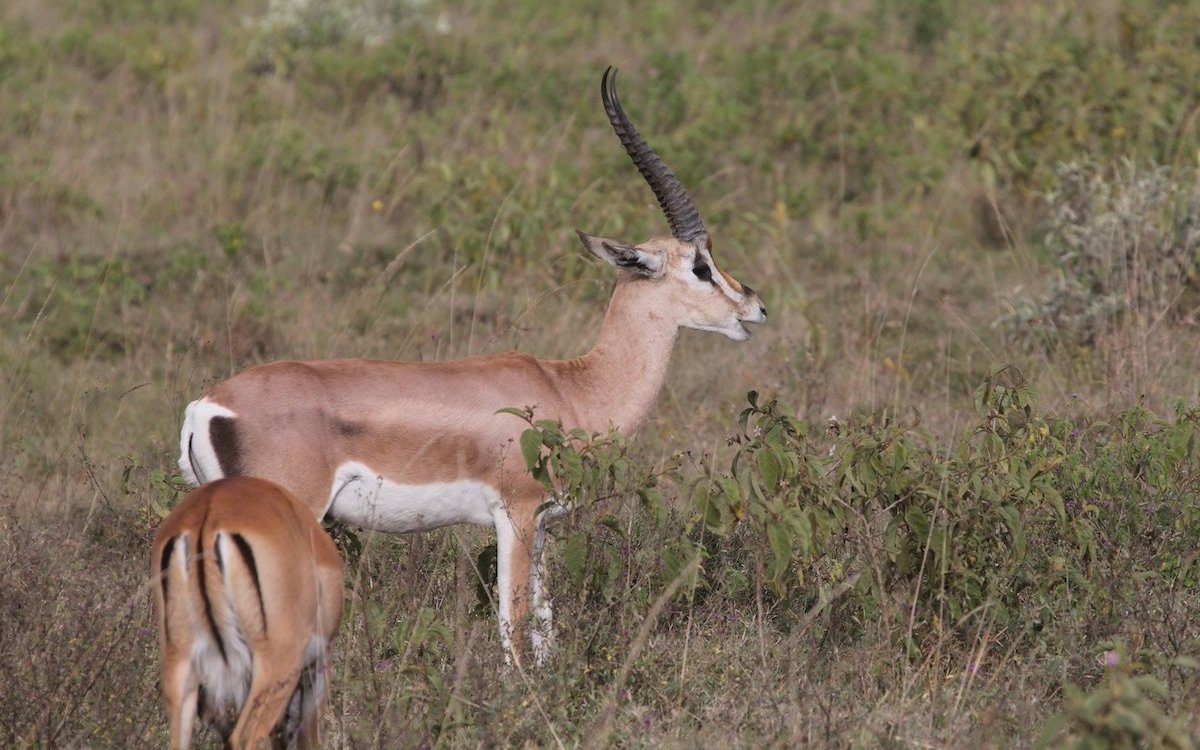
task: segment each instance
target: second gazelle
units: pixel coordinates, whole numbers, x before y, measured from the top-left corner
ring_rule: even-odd
[[[533,649],[539,661],[547,655],[551,611],[541,577],[546,491],[526,470],[517,441],[526,423],[500,408],[532,406],[537,419],[558,419],[568,430],[636,432],[650,414],[666,378],[670,356],[681,328],[715,331],[740,342],[751,335],[743,324],[765,322],[766,310],[756,293],[716,266],[709,235],[693,202],[668,167],[639,134],[617,99],[614,68],[602,77],[602,102],[615,133],[658,199],[672,234],[637,244],[578,233],[587,251],[618,268],[618,279],[597,340],[589,352],[571,360],[543,360],[518,352],[439,362],[397,362],[357,359],[278,362],[252,367],[213,387],[187,407],[182,430],[180,465],[187,478],[197,483],[225,476],[250,475],[278,481],[306,502],[318,518],[329,516],[360,527],[391,532],[421,531],[459,522],[494,526],[497,534],[499,631],[507,654],[521,658],[512,638],[534,608]]]

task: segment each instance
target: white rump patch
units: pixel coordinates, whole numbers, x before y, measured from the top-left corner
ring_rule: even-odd
[[[249,646],[233,615],[232,604],[223,591],[220,601],[213,601],[213,607],[221,609],[213,613],[221,630],[224,659],[206,625],[195,632],[192,651],[192,661],[198,675],[199,681],[205,688],[208,705],[217,711],[237,713],[245,703],[251,682],[253,662]]]
[[[210,420],[216,417],[237,417],[233,411],[205,397],[192,402],[186,408],[180,438],[180,452],[179,465],[184,478],[193,486],[197,486],[207,481],[212,481],[223,476],[218,459],[210,438],[209,426]]]
[[[500,505],[500,494],[486,483],[470,480],[421,484],[400,484],[384,478],[365,464],[352,461],[340,465],[335,472],[327,513],[338,519],[363,528],[392,532],[422,531],[458,523],[468,523],[490,526],[495,523],[495,511]]]
[[[219,633],[224,651],[224,656],[204,612],[195,608],[196,597],[187,594],[188,614],[193,636],[190,658],[200,684],[204,685],[208,706],[219,714],[228,713],[236,714],[244,703],[250,686],[253,662],[249,646],[238,622],[227,582],[223,580],[214,580],[206,579],[207,595],[213,609],[213,618]],[[186,578],[189,570],[189,541],[186,533],[180,536],[184,541],[179,554],[181,568]],[[221,544],[224,553],[229,552],[224,533],[218,532],[215,544]],[[204,555],[205,551],[197,548],[193,554]],[[188,585],[200,585],[198,579]]]

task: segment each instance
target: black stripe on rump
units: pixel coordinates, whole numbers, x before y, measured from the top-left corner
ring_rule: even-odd
[[[235,419],[231,417],[217,416],[210,419],[209,424],[209,437],[224,477],[237,476],[243,474],[243,466],[240,442],[236,427]]]
[[[207,509],[201,522],[197,547],[198,553],[195,558],[197,562],[197,568],[198,584],[204,607],[205,615],[223,661],[228,663],[227,657],[221,635],[216,624],[211,601],[205,579],[204,548],[204,527],[207,520]],[[218,563],[220,559],[215,543],[213,552],[217,557]]]
[[[213,541],[213,554],[217,565],[223,576],[226,574],[225,567],[220,545],[221,532],[218,531]]]
[[[163,626],[163,631],[165,634],[167,643],[171,642],[170,631],[167,625],[169,620],[168,613],[169,602],[168,601],[168,590],[169,578],[168,569],[172,552],[176,543],[177,537],[171,537],[164,546],[160,560],[160,565],[159,584],[162,592]]]
[[[267,620],[265,610],[265,605],[258,572],[254,555],[250,545],[241,534],[235,533],[231,535],[242,557],[245,564],[250,571],[258,599],[264,634],[267,628]]]

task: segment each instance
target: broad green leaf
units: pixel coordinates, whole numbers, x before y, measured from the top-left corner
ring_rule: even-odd
[[[559,472],[561,479],[565,480],[569,485],[576,485],[583,479],[583,468],[582,457],[574,450],[570,448],[564,448],[558,453],[559,465],[557,471]]]
[[[512,407],[500,408],[494,413],[499,414],[509,414],[523,419],[527,421],[531,418],[531,412],[527,409]]]
[[[790,532],[786,525],[777,522],[768,525],[767,530],[768,539],[777,564],[780,561],[788,562],[791,558],[792,550],[792,542]]]
[[[654,517],[655,523],[660,525],[666,520],[667,510],[662,498],[660,491],[654,486],[644,486],[638,489],[638,495],[644,507],[649,510]]]
[[[538,465],[541,453],[542,443],[541,433],[535,429],[528,429],[523,431],[520,437],[520,444],[524,460],[528,469],[532,472]]]
[[[729,477],[718,477],[716,480],[717,487],[730,504],[739,504],[741,501],[741,490],[737,481]]]
[[[586,532],[580,531],[571,535],[566,542],[564,552],[564,560],[568,573],[571,577],[572,583],[576,588],[582,586],[586,567],[588,544],[588,536]]]
[[[1018,509],[1012,505],[1004,505],[999,508],[998,511],[1004,520],[1012,539],[1014,551],[1019,559],[1024,557],[1026,549],[1026,539],[1022,525]]]
[[[150,503],[152,512],[160,519],[164,519],[170,514],[171,510],[162,503],[157,495],[152,493],[150,496]]]
[[[773,492],[778,486],[781,469],[779,460],[776,455],[774,449],[767,447],[758,451],[756,455],[756,461],[759,472],[763,479],[765,489],[769,492]]]
[[[813,554],[813,522],[808,513],[799,513],[797,521],[794,525],[794,528],[801,553],[805,559],[810,559]]]
[[[906,522],[917,538],[918,542],[922,545],[924,545],[929,529],[929,523],[928,518],[920,507],[915,504],[911,504],[905,512],[904,516]]]

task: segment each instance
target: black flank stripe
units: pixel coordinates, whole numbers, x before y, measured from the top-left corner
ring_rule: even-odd
[[[163,601],[163,630],[166,636],[167,644],[171,641],[170,633],[167,623],[169,622],[168,613],[169,609],[168,594],[168,587],[169,579],[168,570],[170,559],[177,537],[173,537],[168,540],[163,549],[160,561],[160,577],[159,581],[162,593]]]
[[[265,605],[258,572],[254,555],[251,547],[241,534],[233,533],[232,537],[242,557],[244,562],[251,574],[258,598],[264,633],[267,629],[267,619],[265,611]]]
[[[363,423],[340,420],[333,420],[333,424],[336,431],[343,436],[349,438],[361,436],[367,432],[366,427]]]
[[[243,469],[240,442],[234,418],[218,416],[210,419],[209,426],[210,439],[219,464],[224,476],[237,476],[243,474]]]
[[[204,548],[204,527],[207,520],[207,509],[201,522],[197,547],[198,553],[195,558],[197,562],[198,585],[203,601],[205,613],[210,629],[218,647],[222,660],[228,663],[222,637],[215,622],[212,605],[205,579]],[[218,554],[214,548],[214,554]]]

